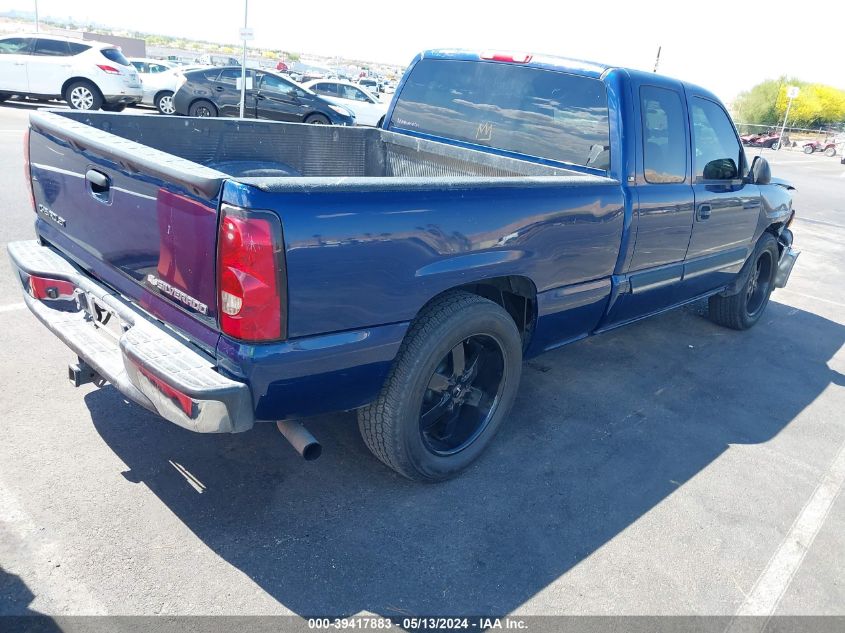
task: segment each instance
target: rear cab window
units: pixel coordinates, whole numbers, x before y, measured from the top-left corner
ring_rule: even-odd
[[[604,84],[599,80],[554,70],[497,62],[424,59],[415,65],[399,96],[392,116],[391,127],[558,162],[608,170],[610,165],[610,139],[607,94]]]

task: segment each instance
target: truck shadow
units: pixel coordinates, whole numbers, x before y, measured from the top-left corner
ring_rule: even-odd
[[[616,536],[709,465],[733,443],[763,443],[774,437],[831,384],[845,385],[845,378],[826,364],[845,342],[845,326],[773,301],[760,325],[745,334],[722,329],[697,316],[695,308],[676,311],[545,355],[526,364],[520,395],[510,420],[486,455],[462,477],[440,485],[419,485],[401,479],[372,458],[360,440],[352,413],[309,420],[309,427],[324,444],[324,456],[315,463],[302,463],[271,424],[237,436],[203,436],[184,431],[122,401],[112,388],[91,392],[86,399],[99,434],[130,469],[123,475],[150,488],[211,550],[247,575],[286,608],[300,615],[349,615],[364,611],[382,615],[425,614],[501,614],[515,609]]]

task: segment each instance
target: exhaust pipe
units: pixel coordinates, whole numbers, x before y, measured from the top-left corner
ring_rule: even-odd
[[[317,440],[301,423],[294,421],[277,421],[277,427],[282,434],[299,454],[307,461],[313,461],[320,457],[322,450],[321,444]]]

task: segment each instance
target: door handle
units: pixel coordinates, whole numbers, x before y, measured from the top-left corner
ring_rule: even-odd
[[[109,176],[95,169],[89,169],[85,175],[86,182],[90,193],[97,201],[108,203],[110,196],[111,180]]]
[[[699,221],[703,221],[709,219],[711,212],[711,205],[707,204],[700,204],[697,211],[696,217]]]
[[[225,91],[223,90],[226,89],[222,86],[215,86],[215,90],[219,92]]]

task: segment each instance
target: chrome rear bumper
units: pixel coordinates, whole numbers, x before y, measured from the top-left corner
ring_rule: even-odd
[[[215,370],[213,359],[192,348],[177,336],[124,300],[114,292],[85,275],[54,250],[35,241],[21,241],[8,244],[9,256],[23,286],[26,305],[38,319],[94,370],[130,400],[189,430],[208,433],[245,431],[254,425],[254,415],[251,396],[247,385],[224,377]]]

